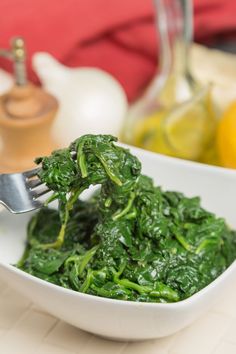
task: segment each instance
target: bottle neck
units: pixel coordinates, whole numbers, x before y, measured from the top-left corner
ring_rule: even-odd
[[[160,39],[160,72],[169,75],[172,73],[179,75],[186,75],[188,71],[188,57],[189,47],[192,40],[192,7],[191,0],[155,0],[157,16],[157,27]]]
[[[192,11],[191,0],[155,0],[157,28],[160,40],[160,45],[159,82],[162,81],[162,90],[160,90],[160,99],[164,105],[180,102],[191,97],[193,90],[194,83],[189,72],[189,49],[192,39]]]
[[[153,80],[145,94],[145,101],[152,105],[152,102],[156,102],[157,96],[159,104],[166,106],[169,102],[169,104],[189,98],[195,87],[195,84],[190,74],[189,67],[189,48],[192,41],[192,0],[154,0],[155,10],[155,20],[160,47],[159,54],[159,70],[158,74]],[[175,97],[179,95],[178,90],[180,93],[180,97]],[[179,89],[179,82],[180,84],[180,91]]]

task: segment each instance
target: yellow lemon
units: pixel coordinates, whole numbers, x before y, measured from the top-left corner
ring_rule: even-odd
[[[209,142],[212,138],[212,136],[215,126],[215,118],[212,111],[212,104],[209,89],[207,89],[202,91],[192,99],[176,106],[172,109],[157,112],[142,120],[136,125],[134,133],[134,144],[140,147],[153,151],[182,158],[196,160],[200,159]]]
[[[223,115],[218,127],[217,136],[217,144],[219,156],[221,163],[224,167],[232,168],[236,168],[236,102],[233,102]]]

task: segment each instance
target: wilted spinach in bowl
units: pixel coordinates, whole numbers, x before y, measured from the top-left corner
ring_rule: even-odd
[[[45,207],[33,216],[28,226],[28,238],[26,250],[17,267],[35,276],[61,286],[81,292],[109,298],[145,302],[175,302],[189,297],[210,283],[226,269],[236,258],[236,232],[230,229],[224,220],[201,208],[199,197],[189,198],[178,192],[164,191],[159,187],[154,186],[152,179],[141,174],[141,165],[138,159],[127,150],[114,144],[115,138],[108,135],[85,135],[76,140],[66,149],[55,151],[51,156],[39,158],[35,161],[43,166],[38,175],[54,193],[51,199],[58,199],[59,203],[58,211]],[[100,185],[100,189],[87,201],[79,200],[80,194],[91,185]]]

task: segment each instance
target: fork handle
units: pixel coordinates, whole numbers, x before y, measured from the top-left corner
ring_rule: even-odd
[[[23,174],[19,173],[13,174],[0,174],[0,204],[7,208],[10,212],[15,213],[20,213],[29,211],[34,209],[33,204],[32,206],[32,201],[25,186],[25,179]]]
[[[1,204],[5,207],[12,212],[13,212],[14,208],[14,200],[17,195],[19,195],[19,191],[17,189],[17,183],[16,185],[9,183],[9,179],[13,181],[15,176],[9,177],[11,175],[5,174],[0,174],[0,204]]]

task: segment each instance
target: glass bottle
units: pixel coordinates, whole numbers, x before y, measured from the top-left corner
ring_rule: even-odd
[[[123,130],[121,140],[127,143],[156,152],[187,159],[214,163],[211,156],[212,144],[216,126],[216,119],[211,97],[211,85],[204,87],[198,84],[192,76],[189,67],[189,47],[192,41],[192,7],[191,0],[155,0],[156,23],[160,41],[160,55],[159,72],[143,95],[130,109]]]

